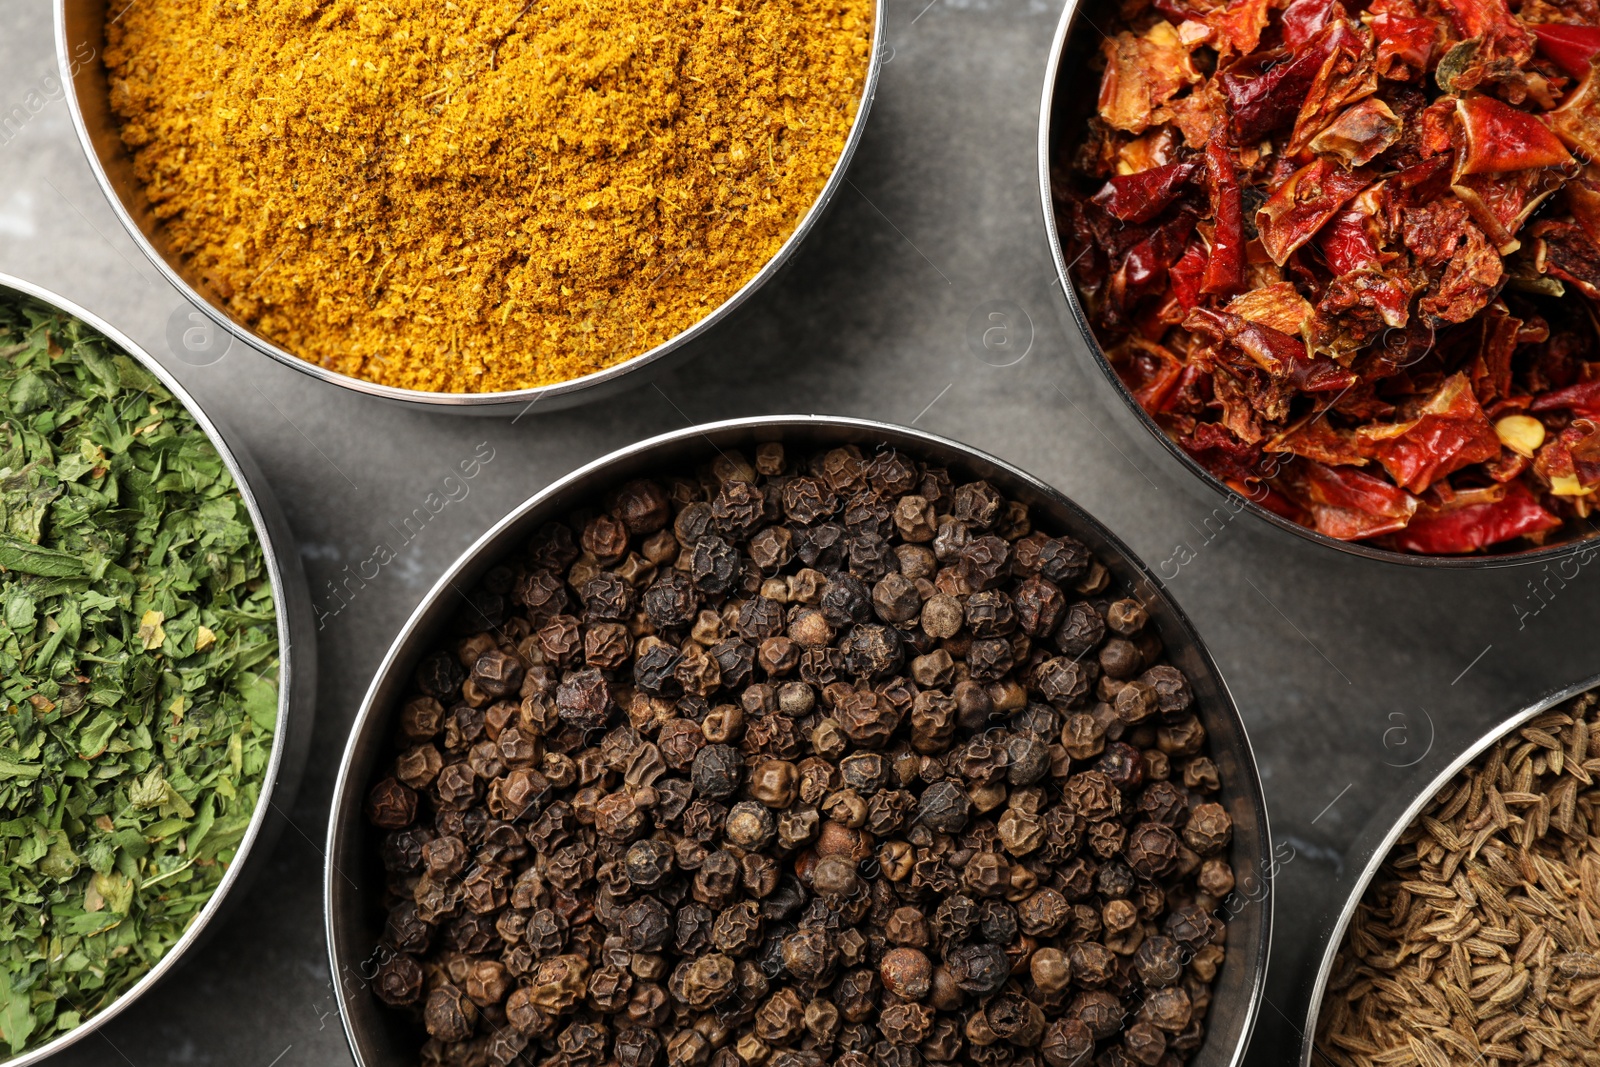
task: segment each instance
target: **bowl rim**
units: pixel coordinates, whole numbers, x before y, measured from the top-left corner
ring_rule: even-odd
[[[247,509],[262,552],[273,594],[278,643],[278,705],[272,748],[256,805],[234,858],[213,892],[179,937],[146,973],[112,1002],[71,1029],[38,1046],[0,1060],[2,1067],[24,1067],[41,1061],[84,1038],[120,1014],[171,972],[204,932],[240,878],[264,824],[277,806],[272,799],[284,767],[291,734],[291,713],[300,661],[291,641],[290,626],[298,611],[288,595],[294,587],[280,562],[279,550],[297,551],[286,529],[275,543],[270,518],[258,494],[271,492],[253,486],[242,463],[212,418],[178,380],[128,336],[85,308],[43,287],[8,274],[0,273],[0,290],[29,296],[85,323],[114,344],[154,377],[181,403],[222,458]],[[304,674],[314,679],[314,657]]]
[[[1044,227],[1059,285],[1094,363],[1145,431],[1153,437],[1199,481],[1230,504],[1236,499],[1248,513],[1310,542],[1356,557],[1413,567],[1466,570],[1518,567],[1556,561],[1600,540],[1596,533],[1565,542],[1511,553],[1448,555],[1407,553],[1363,543],[1337,540],[1278,514],[1227,486],[1173,441],[1127,390],[1109,361],[1086,314],[1066,260],[1056,218],[1051,187],[1052,135],[1055,122],[1055,103],[1067,44],[1076,19],[1089,0],[1066,0],[1050,49],[1041,101],[1037,148],[1038,176]]]
[[[336,867],[341,851],[342,813],[359,802],[350,791],[366,788],[366,780],[355,782],[358,744],[392,714],[389,706],[377,707],[382,688],[422,631],[437,627],[436,604],[447,596],[460,595],[457,580],[509,530],[556,498],[614,466],[700,436],[720,451],[712,435],[723,432],[812,427],[871,435],[885,433],[993,467],[1096,532],[1135,577],[1131,587],[1146,583],[1170,612],[1172,619],[1191,641],[1191,649],[1215,686],[1220,705],[1213,713],[1228,718],[1237,729],[1237,755],[1245,780],[1231,784],[1258,820],[1263,872],[1256,872],[1260,891],[1249,903],[1261,908],[1260,933],[1239,965],[1249,969],[1237,1040],[1224,1064],[1237,1067],[1243,1062],[1261,1011],[1270,956],[1276,895],[1274,876],[1264,871],[1275,854],[1269,812],[1254,746],[1226,679],[1189,616],[1161,580],[1124,541],[1066,494],[1036,476],[977,447],[912,427],[846,416],[791,414],[734,418],[693,425],[638,441],[593,459],[517,503],[459,554],[420,600],[390,644],[374,673],[349,730],[335,781],[325,848],[324,919],[331,974],[340,975],[350,963],[339,954],[342,940],[335,915],[336,883],[346,875]],[[349,1009],[345,981],[333,982],[346,1039],[358,1065],[365,1062]]]
[[[500,414],[520,403],[524,415],[544,401],[580,402],[599,398],[579,395],[656,364],[679,351],[727,319],[790,261],[847,180],[847,170],[864,136],[866,121],[876,94],[887,50],[885,30],[887,0],[872,0],[873,26],[866,73],[849,133],[824,185],[775,253],[733,293],[690,326],[657,345],[620,362],[579,377],[545,385],[495,392],[459,393],[404,389],[340,373],[298,356],[240,324],[189,281],[168,260],[139,226],[111,181],[96,150],[80,105],[67,27],[67,5],[75,0],[53,0],[57,62],[74,131],[97,183],[125,232],[166,281],[198,310],[251,349],[321,381],[354,392],[430,410],[463,413]],[[91,62],[103,64],[104,41]],[[104,0],[78,0],[98,4]]]
[[[1349,891],[1325,945],[1312,988],[1303,1030],[1304,1042],[1299,1061],[1301,1067],[1311,1067],[1316,1049],[1316,1030],[1330,979],[1350,923],[1372,881],[1383,867],[1399,838],[1440,791],[1491,747],[1530,720],[1577,696],[1600,688],[1600,674],[1548,693],[1492,726],[1422,787],[1376,843]]]

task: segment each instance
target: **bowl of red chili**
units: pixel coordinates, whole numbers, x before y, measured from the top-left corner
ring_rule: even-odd
[[[1052,50],[1041,115],[1040,174],[1046,226],[1069,306],[1100,366],[1145,427],[1203,481],[1279,527],[1358,555],[1410,563],[1474,566],[1543,560],[1593,535],[1600,471],[1600,165],[1600,30],[1579,0],[1525,0],[1514,13],[1504,0],[1371,0],[1296,0],[1281,9],[1263,0],[1164,0],[1130,5],[1068,0]]]

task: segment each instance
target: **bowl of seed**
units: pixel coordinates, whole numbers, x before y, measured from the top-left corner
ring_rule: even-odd
[[[1383,839],[1358,881],[1323,957],[1313,996],[1300,1063],[1356,1067],[1408,1063],[1437,1067],[1453,1064],[1589,1063],[1600,1054],[1600,1016],[1594,997],[1600,975],[1600,854],[1595,849],[1600,797],[1593,780],[1600,768],[1591,739],[1600,728],[1600,679],[1591,679],[1540,701],[1499,725],[1435,778]]]
[[[361,708],[341,768],[328,846],[328,935],[345,1028],[358,1063],[615,1063],[625,1067],[855,1067],[952,1063],[1018,1067],[1239,1063],[1257,1012],[1271,920],[1271,848],[1258,775],[1242,723],[1201,641],[1160,585],[1108,531],[1046,484],[977,450],[917,431],[850,419],[792,416],[709,424],[647,441],[593,463],[531,498],[485,535],[440,581],[393,644]]]
[[[645,381],[740,306],[786,263],[845,180],[875,89],[881,58],[883,0],[776,0],[756,5],[648,0],[450,5],[407,0],[372,10],[271,3],[226,8],[198,2],[126,5],[120,0],[57,0],[57,48],[76,128],[101,186],[130,235],[166,278],[232,335],[281,362],[344,388],[441,411],[500,414],[554,410]]]
[[[254,468],[172,377],[126,338],[81,309],[35,286],[0,275],[0,612],[0,700],[0,844],[5,891],[0,909],[0,1052],[7,1064],[31,1064],[86,1036],[134,1002],[180,962],[210,930],[282,825],[278,810],[290,806],[307,751],[315,683],[315,647],[290,639],[312,633],[309,595],[288,528]]]

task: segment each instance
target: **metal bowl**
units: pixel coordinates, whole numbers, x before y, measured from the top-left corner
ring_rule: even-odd
[[[1337,540],[1283,517],[1231,489],[1174,442],[1132,396],[1117,375],[1095,333],[1070,272],[1059,230],[1051,188],[1052,165],[1061,146],[1075,143],[1097,106],[1100,76],[1092,61],[1104,36],[1102,28],[1116,24],[1118,6],[1111,0],[1067,0],[1051,50],[1043,89],[1038,140],[1039,181],[1045,228],[1060,284],[1072,316],[1099,370],[1139,424],[1207,488],[1224,497],[1235,510],[1244,510],[1284,531],[1350,555],[1422,567],[1479,569],[1545,562],[1570,554],[1591,538],[1571,538],[1558,544],[1518,551],[1462,556],[1430,555],[1401,552],[1362,543]]]
[[[874,0],[874,22],[869,64],[857,112],[841,154],[820,194],[776,253],[751,279],[695,324],[652,349],[601,371],[550,385],[492,393],[448,393],[401,389],[341,374],[301,358],[234,321],[211,287],[171,252],[121,141],[118,122],[110,106],[108,75],[102,60],[108,0],[54,0],[57,56],[73,122],[96,179],[125,230],[163,276],[193,304],[239,340],[286,365],[331,384],[412,407],[437,412],[499,416],[553,411],[596,400],[642,385],[694,353],[693,342],[727,319],[785,266],[845,183],[848,166],[860,143],[884,59],[885,0]]]
[[[1300,1067],[1312,1067],[1315,1056],[1316,1031],[1328,985],[1350,924],[1370,884],[1384,865],[1396,843],[1421,812],[1454,778],[1495,744],[1530,720],[1577,696],[1600,687],[1600,675],[1546,695],[1492,728],[1462,753],[1442,768],[1396,817],[1384,811],[1370,823],[1347,855],[1357,861],[1366,858],[1325,943],[1320,965],[1316,973],[1302,1035],[1304,1043],[1299,1058]]]
[[[180,965],[199,944],[222,925],[218,920],[241,898],[289,817],[284,812],[292,806],[309,750],[316,689],[315,629],[311,598],[292,533],[258,468],[226,429],[219,427],[175,378],[128,337],[83,308],[43,288],[0,273],[0,290],[23,294],[50,305],[94,328],[158,379],[188,411],[213,444],[234,479],[258,537],[274,595],[279,643],[279,699],[273,747],[256,808],[233,862],[212,895],[182,935],[154,967],[112,1003],[74,1029],[4,1062],[7,1067],[35,1064],[89,1035],[126,1009]]]
[[[712,423],[649,439],[593,462],[535,494],[482,536],[441,578],[406,623],[381,664],[354,723],[339,772],[328,837],[325,879],[327,937],[341,1015],[356,1062],[371,1067],[411,1061],[425,1035],[400,1013],[384,1006],[371,991],[383,921],[381,902],[384,873],[378,859],[379,832],[369,827],[363,814],[364,797],[389,753],[394,711],[409,686],[413,670],[459,610],[460,590],[472,587],[490,567],[521,548],[540,525],[602,495],[605,490],[638,476],[701,465],[722,451],[776,441],[797,449],[856,444],[868,451],[886,445],[992,483],[1005,494],[1030,505],[1040,525],[1079,538],[1108,568],[1116,581],[1142,598],[1173,662],[1189,677],[1224,785],[1222,800],[1236,822],[1231,856],[1239,887],[1218,910],[1228,912],[1227,960],[1221,971],[1208,1022],[1208,1039],[1191,1063],[1196,1067],[1232,1067],[1242,1061],[1262,995],[1272,916],[1273,852],[1258,771],[1245,729],[1222,679],[1191,623],[1154,577],[1122,542],[1062,494],[1029,474],[967,446],[915,430],[860,420],[815,416],[779,416]]]

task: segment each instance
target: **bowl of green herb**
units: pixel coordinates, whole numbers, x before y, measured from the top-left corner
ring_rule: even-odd
[[[311,633],[310,600],[286,524],[252,466],[171,376],[123,336],[79,308],[28,284],[0,274],[0,1060],[33,1064],[97,1028],[162,979],[203,935],[248,872],[246,859],[265,853],[296,787],[307,748],[315,673],[314,643],[290,638]]]

